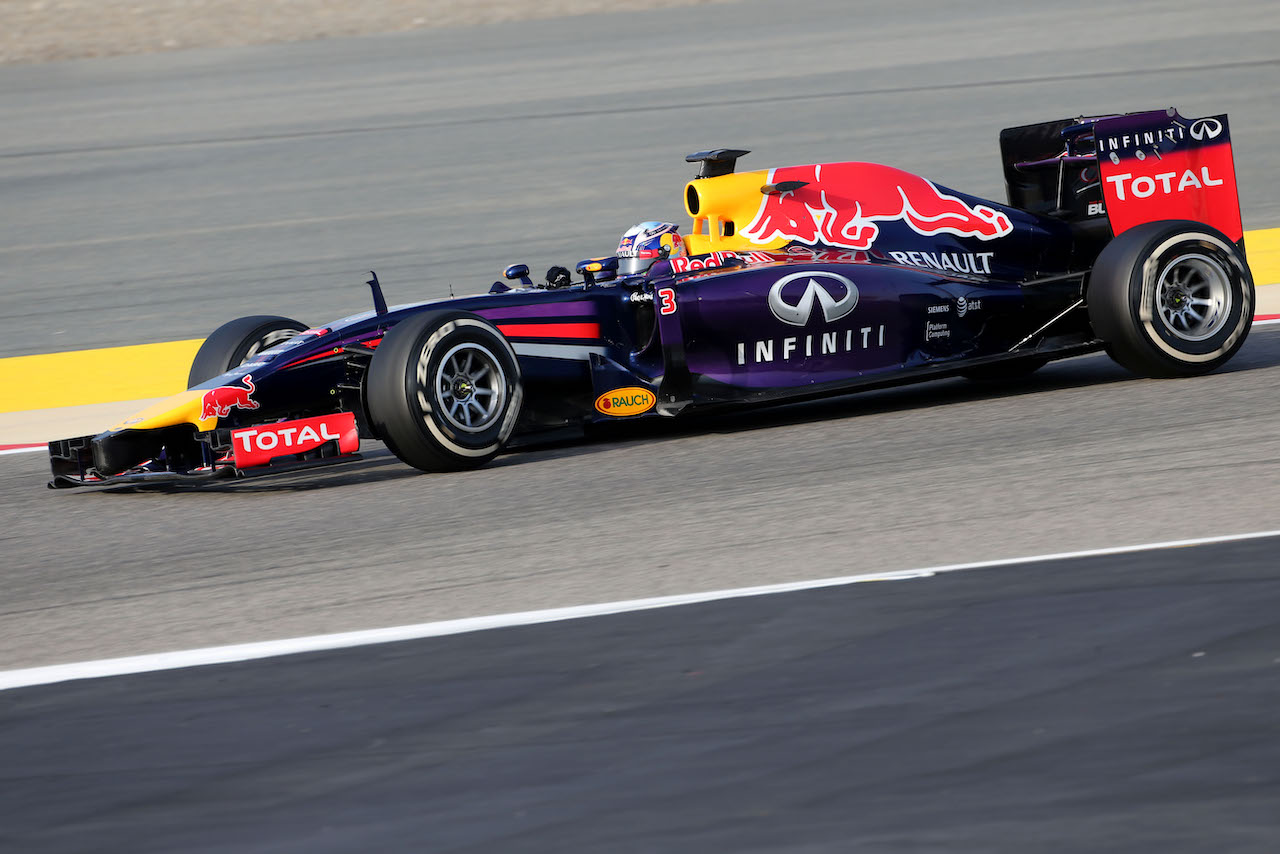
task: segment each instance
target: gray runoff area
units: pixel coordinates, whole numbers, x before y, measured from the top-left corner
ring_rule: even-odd
[[[688,151],[719,144],[756,148],[744,166],[853,157],[896,163],[980,194],[1001,192],[995,137],[1000,126],[1095,110],[1178,104],[1189,114],[1231,113],[1247,225],[1276,224],[1276,37],[1280,8],[1270,4],[1132,4],[1014,5],[880,4],[850,16],[844,4],[801,2],[700,7],[675,15],[613,15],[451,31],[0,69],[0,179],[5,189],[0,344],[17,352],[201,335],[232,316],[273,311],[318,323],[367,306],[366,269],[377,268],[393,301],[480,289],[509,260],[539,266],[607,250],[629,223],[678,213]],[[0,608],[0,667],[10,668],[792,580],[1274,528],[1280,490],[1264,461],[1280,458],[1277,333],[1259,328],[1225,372],[1176,383],[1136,381],[1101,355],[1052,365],[1021,386],[987,387],[951,381],[521,453],[464,476],[420,477],[375,445],[356,467],[190,494],[53,495],[42,489],[48,466],[38,456],[0,457],[4,592]],[[619,35],[644,29],[643,45]]]
[[[201,336],[233,315],[275,312],[318,323],[367,307],[366,270],[377,269],[393,303],[484,289],[506,262],[544,267],[609,251],[626,226],[654,217],[680,218],[685,152],[720,145],[755,149],[743,168],[838,159],[887,161],[966,191],[1001,197],[996,135],[1003,126],[1088,112],[1178,105],[1189,115],[1230,112],[1246,227],[1277,225],[1277,7],[1272,3],[870,4],[797,0],[277,46],[0,68],[0,356]],[[1059,820],[1043,849],[1071,850],[1077,816],[1117,851],[1121,832],[1142,836],[1140,848],[1266,850],[1276,835],[1272,712],[1275,581],[1272,541],[1236,550],[1194,550],[1098,562],[1070,593],[1079,565],[938,579],[483,635],[218,670],[85,683],[0,695],[5,749],[3,807],[26,821],[0,825],[0,848],[74,850],[83,815],[162,846],[182,828],[270,817],[292,790],[272,782],[309,780],[286,820],[308,823],[343,794],[389,835],[434,802],[459,832],[437,850],[486,850],[469,833],[510,828],[526,768],[567,756],[544,722],[565,721],[574,763],[595,759],[617,787],[597,788],[583,809],[634,810],[627,782],[664,757],[638,736],[662,729],[691,751],[754,727],[786,736],[764,766],[799,784],[813,810],[769,827],[770,807],[726,764],[717,789],[675,788],[629,822],[674,811],[704,825],[667,844],[758,829],[715,848],[841,850],[853,807],[888,806],[863,850],[901,850],[909,826],[917,850],[995,850],[1009,826],[998,799],[975,808],[970,793],[1004,797],[1023,822]],[[514,611],[1278,527],[1280,336],[1259,328],[1224,372],[1188,381],[1137,381],[1100,355],[1052,365],[1021,385],[982,387],[956,380],[690,424],[612,431],[591,441],[511,454],[475,474],[420,476],[374,445],[355,467],[197,491],[51,494],[40,455],[0,457],[0,667],[11,668]],[[447,733],[471,799],[423,787],[407,807],[394,794]],[[678,691],[719,659],[736,668],[732,683],[683,706]],[[82,747],[99,720],[121,736],[75,754],[36,750],[50,737]],[[322,784],[333,763],[350,769],[375,798]],[[890,630],[930,611],[950,614],[955,623]],[[219,805],[270,788],[254,815]],[[628,691],[653,713],[630,727]],[[589,821],[562,814],[561,832],[588,833]],[[163,710],[120,724],[148,696]],[[54,778],[65,781],[60,799],[32,799]],[[502,849],[543,849],[552,830]],[[1026,683],[1025,701],[997,688]],[[362,847],[356,832],[333,849]]]
[[[236,664],[20,689],[0,694],[1,847],[7,850],[319,854],[358,851],[505,852],[949,852],[1272,852],[1280,825],[1280,740],[1275,737],[1280,586],[1275,538],[858,585]]]

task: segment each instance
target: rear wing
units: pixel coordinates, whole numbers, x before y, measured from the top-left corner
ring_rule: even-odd
[[[1193,220],[1213,226],[1242,247],[1243,233],[1227,115],[1190,119],[1170,110],[1060,120],[1002,130],[1000,139],[1009,203],[1033,213],[1069,220],[1087,230],[1107,228],[1115,235],[1145,222],[1173,219]]]

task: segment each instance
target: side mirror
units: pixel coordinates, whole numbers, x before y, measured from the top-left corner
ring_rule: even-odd
[[[618,262],[617,257],[611,257],[585,259],[579,262],[576,267],[576,271],[583,276],[585,282],[589,286],[599,282],[611,281],[617,278]]]
[[[504,277],[508,280],[520,279],[521,284],[528,286],[532,286],[532,281],[529,275],[529,267],[525,264],[514,264],[505,268],[504,273]]]

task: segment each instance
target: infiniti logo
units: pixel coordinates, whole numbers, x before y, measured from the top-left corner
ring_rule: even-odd
[[[1222,131],[1222,123],[1216,119],[1210,118],[1199,119],[1192,123],[1189,132],[1193,139],[1200,141],[1206,138],[1212,139],[1217,138]]]
[[[768,300],[769,306],[774,316],[785,323],[796,326],[805,326],[811,318],[815,300],[821,305],[823,316],[827,323],[833,322],[851,313],[858,302],[858,289],[852,281],[837,274],[825,272],[802,272],[787,276],[777,281],[770,289]],[[783,290],[790,282],[807,279],[804,292],[794,305],[786,301]],[[838,299],[833,293],[839,294],[842,289],[843,293]]]

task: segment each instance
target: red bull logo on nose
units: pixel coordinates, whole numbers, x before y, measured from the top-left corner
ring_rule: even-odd
[[[767,245],[780,239],[814,245],[818,244],[860,250],[870,249],[880,232],[879,222],[901,220],[922,236],[945,234],[989,240],[1009,235],[1013,227],[1008,215],[984,205],[972,205],[945,193],[928,180],[901,170],[872,163],[836,163],[772,169],[768,175],[768,183],[804,182],[801,188],[764,196],[755,217],[740,233],[754,243]]]
[[[201,421],[228,416],[232,408],[239,408],[251,410],[258,409],[260,404],[250,396],[256,389],[249,373],[243,377],[244,387],[230,385],[217,387],[206,391],[202,398]]]

